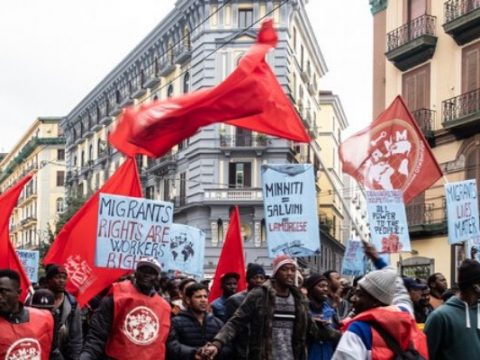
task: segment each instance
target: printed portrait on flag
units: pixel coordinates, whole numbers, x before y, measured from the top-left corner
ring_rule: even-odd
[[[377,190],[366,190],[367,202],[367,208],[369,219],[369,226],[371,234],[372,242],[376,248],[381,253],[391,253],[410,252],[411,248],[407,221],[406,216],[405,208],[402,197],[402,192],[398,190],[387,191]]]
[[[315,183],[312,164],[289,164],[287,165],[262,165],[262,180],[267,239],[270,258],[282,254],[287,254],[291,256],[311,256],[320,252],[320,244]]]
[[[180,224],[172,224],[170,231],[170,254],[171,262],[168,267],[169,270],[177,270],[187,274],[203,276],[203,267],[205,244],[205,235],[204,231],[191,226]]]

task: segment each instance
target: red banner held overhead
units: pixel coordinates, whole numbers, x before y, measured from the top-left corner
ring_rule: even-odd
[[[402,190],[405,204],[410,201],[433,184],[442,176],[442,172],[430,149],[425,138],[401,97],[397,96],[390,106],[367,128],[355,134],[343,142],[339,148],[340,158],[343,164],[343,171],[352,176],[367,189],[390,190]]]
[[[24,187],[31,179],[33,175],[29,174],[24,177],[13,186],[0,195],[0,268],[13,270],[17,271],[20,276],[21,282],[21,288],[22,292],[19,300],[24,301],[28,294],[28,290],[31,286],[30,281],[22,265],[10,240],[9,227],[9,221],[18,199]]]
[[[209,301],[211,302],[222,295],[221,284],[221,279],[224,274],[231,273],[235,273],[239,274],[239,279],[237,289],[237,291],[242,291],[246,289],[246,273],[243,244],[243,240],[241,235],[239,211],[238,206],[235,206],[231,213],[229,225],[225,240],[217,266],[212,285],[209,296]]]
[[[256,42],[241,60],[237,68],[220,84],[212,88],[195,92],[182,96],[154,102],[126,109],[120,118],[117,126],[111,134],[109,140],[117,149],[128,155],[145,154],[154,157],[162,156],[177,144],[193,135],[202,127],[218,122],[222,122],[271,135],[301,142],[309,142],[310,138],[301,120],[277,80],[265,59],[267,52],[277,44],[277,36],[271,20],[263,23]]]
[[[137,197],[143,196],[136,163],[134,158],[128,158],[124,163],[109,179],[79,210],[65,225],[59,233],[44,259],[44,264],[63,264],[68,272],[67,290],[76,295],[81,306],[85,305],[88,301],[119,278],[130,272],[130,270],[99,268],[94,265],[97,224],[99,203],[99,194],[103,193]]]

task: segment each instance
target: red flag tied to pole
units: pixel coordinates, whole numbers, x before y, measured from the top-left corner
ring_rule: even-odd
[[[285,94],[265,59],[267,52],[277,44],[277,35],[270,20],[263,23],[256,42],[241,60],[238,66],[223,82],[212,88],[198,91],[182,96],[153,102],[125,109],[109,139],[113,146],[128,155],[145,154],[154,157],[162,156],[174,146],[194,134],[202,127],[218,122],[222,122],[275,136],[301,142],[309,142],[310,138],[294,108]]]
[[[45,257],[44,264],[63,264],[68,272],[67,290],[77,296],[79,304],[83,306],[92,298],[115,281],[120,277],[130,272],[130,270],[99,268],[94,265],[99,199],[99,194],[104,193],[136,197],[142,197],[141,186],[134,158],[128,158],[124,163],[109,179],[79,210],[63,227]]]
[[[221,284],[221,277],[227,273],[237,273],[240,277],[238,282],[237,291],[241,291],[246,289],[246,275],[243,244],[240,227],[240,219],[238,206],[235,206],[230,216],[230,222],[214,277],[208,300],[211,302],[222,295]]]
[[[14,270],[19,273],[21,281],[21,288],[22,292],[19,299],[23,302],[28,294],[28,290],[31,285],[30,281],[22,265],[10,240],[9,227],[9,220],[18,199],[24,187],[31,179],[33,175],[32,174],[28,174],[0,196],[0,268]]]
[[[388,190],[402,190],[405,203],[407,203],[430,186],[442,176],[442,172],[430,149],[425,138],[401,97],[397,96],[390,106],[367,128],[355,134],[343,142],[339,148],[340,158],[343,164],[343,171],[352,176],[367,189]]]

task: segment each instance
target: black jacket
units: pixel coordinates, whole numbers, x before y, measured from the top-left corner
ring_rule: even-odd
[[[169,336],[167,342],[167,360],[188,360],[193,359],[197,350],[208,342],[211,341],[218,332],[223,327],[223,322],[211,314],[206,314],[203,324],[200,324],[196,317],[190,311],[182,311],[176,316],[172,318]],[[229,349],[225,348],[220,352],[219,359],[226,359],[229,353]]]

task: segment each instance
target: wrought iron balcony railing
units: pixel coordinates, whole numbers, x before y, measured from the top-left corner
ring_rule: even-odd
[[[406,206],[406,211],[408,224],[411,232],[414,227],[429,225],[444,225],[446,222],[446,209],[445,202],[443,199],[442,201],[434,202],[414,203]]]
[[[412,114],[421,130],[425,136],[430,136],[432,131],[433,131],[435,122],[435,116],[436,112],[433,110],[422,108],[423,109],[418,109],[412,112]]]
[[[444,7],[445,23],[448,23],[461,17],[479,8],[480,8],[480,0],[450,0],[444,3]]]
[[[446,124],[453,122],[474,114],[480,111],[480,88],[475,90],[471,91],[452,98],[446,100],[442,102],[443,119],[443,123]]]
[[[220,147],[259,147],[263,147],[267,146],[268,142],[268,138],[263,135],[241,134],[243,135],[220,135]]]
[[[424,35],[435,36],[436,16],[424,15],[414,19],[408,23],[392,31],[387,34],[387,53],[403,45]]]

